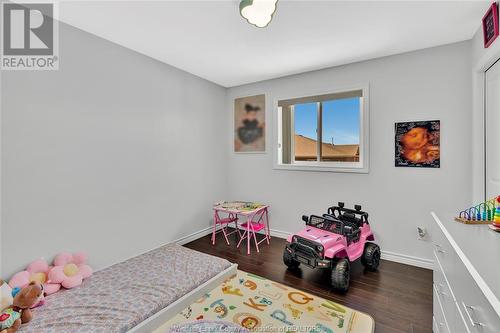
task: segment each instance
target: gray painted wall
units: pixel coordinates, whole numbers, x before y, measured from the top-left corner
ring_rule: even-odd
[[[271,204],[271,228],[291,233],[302,227],[301,214],[318,213],[340,199],[350,204],[361,203],[370,214],[377,239],[385,251],[426,259],[431,259],[428,243],[416,240],[415,225],[432,225],[429,210],[452,211],[471,202],[471,135],[469,130],[471,114],[471,58],[470,41],[227,89],[61,23],[60,30],[60,70],[53,72],[2,72],[2,89],[2,242],[3,276],[7,277],[36,257],[43,256],[49,259],[60,250],[85,250],[89,252],[92,265],[98,269],[209,226],[211,202],[221,199],[259,200]],[[370,174],[357,174],[272,170],[272,100],[277,96],[298,96],[366,83],[370,85],[371,143]],[[442,169],[394,168],[394,121],[440,119],[442,123]],[[233,102],[235,97],[267,93],[267,154],[232,154]]]
[[[69,26],[60,24],[60,70],[49,72],[2,72],[2,203],[3,207],[1,236],[4,278],[41,255],[50,260],[58,251],[88,251],[92,266],[98,269],[209,226],[212,202],[222,199],[226,186],[225,168],[226,150],[219,147],[227,135],[219,129],[225,125],[224,101],[225,89],[219,86]]]
[[[267,106],[267,153],[258,155],[230,154],[228,159],[229,197],[244,200],[260,200],[270,204],[271,228],[287,232],[293,232],[303,227],[302,214],[321,213],[330,205],[338,201],[345,201],[349,206],[359,202],[371,215],[371,221],[378,242],[385,251],[423,259],[431,260],[431,248],[427,242],[417,240],[416,225],[429,227],[433,224],[429,212],[434,209],[455,212],[458,208],[469,205],[471,198],[471,148],[470,119],[472,103],[471,98],[470,41],[454,44],[333,68],[232,88],[228,90],[226,102],[227,150],[232,151],[232,123],[233,101],[235,97],[265,93]],[[278,97],[297,97],[355,86],[366,83],[370,85],[371,153],[369,174],[273,170],[272,141],[275,128],[273,121],[273,100]],[[441,149],[441,169],[394,168],[394,123],[398,121],[429,120],[440,119],[442,124]]]

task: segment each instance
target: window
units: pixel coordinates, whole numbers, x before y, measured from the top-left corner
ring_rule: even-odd
[[[368,172],[368,113],[365,101],[367,89],[356,90],[281,100],[278,101],[277,124],[277,149],[276,168],[312,170],[345,171],[350,172]]]

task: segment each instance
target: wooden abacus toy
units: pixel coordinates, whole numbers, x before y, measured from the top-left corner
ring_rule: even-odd
[[[480,204],[469,208],[460,212],[459,217],[455,218],[456,221],[466,224],[494,224],[496,220],[496,226],[500,227],[500,196],[494,198],[484,202]]]

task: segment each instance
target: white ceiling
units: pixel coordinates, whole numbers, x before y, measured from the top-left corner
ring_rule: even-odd
[[[470,39],[480,25],[482,17],[491,1],[305,1],[280,0],[272,23],[267,28],[260,29],[250,25],[239,16],[238,0],[214,1],[68,1],[60,3],[59,14],[62,21],[226,87],[234,86],[323,68]]]

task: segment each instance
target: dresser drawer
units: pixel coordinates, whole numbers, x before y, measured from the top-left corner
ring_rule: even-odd
[[[439,298],[448,323],[454,326],[450,327],[452,332],[481,333],[496,333],[500,332],[500,318],[472,277],[462,261],[449,242],[444,237],[440,231],[434,241],[434,254],[436,260],[435,282],[435,297]],[[446,294],[449,292],[453,300],[455,309],[451,309],[446,302]]]
[[[452,292],[444,272],[439,261],[436,257],[435,260],[436,265],[433,274],[433,282],[437,293],[441,301],[445,300],[456,301],[453,292]]]
[[[434,271],[433,276],[434,274],[434,289],[435,293],[434,297],[438,297],[444,313],[447,320],[449,322],[448,318],[455,309],[455,299],[446,279],[439,265]]]
[[[449,242],[441,231],[442,230],[438,230],[433,240],[433,252],[441,267],[446,276],[448,276],[451,269],[458,264],[462,264],[460,259]]]
[[[442,309],[447,325],[451,333],[470,333],[468,330],[459,310],[453,293],[450,287],[446,277],[437,258],[435,258],[435,267],[433,275],[434,275],[434,298],[438,299]]]
[[[500,318],[495,311],[467,270],[464,266],[459,266],[456,271],[462,270],[462,272],[457,275],[450,276],[450,282],[454,291],[455,291],[456,300],[465,323],[471,333],[498,333],[500,330]]]
[[[439,327],[437,322],[435,316],[433,316],[433,333],[439,333]]]
[[[443,309],[437,292],[435,286],[434,287],[433,307],[434,317],[433,319],[434,323],[434,333],[438,332],[441,333],[453,333],[448,329],[448,324],[445,318],[444,311]]]

